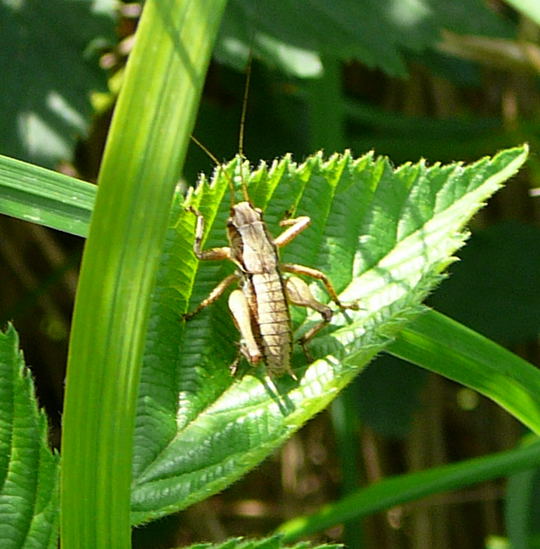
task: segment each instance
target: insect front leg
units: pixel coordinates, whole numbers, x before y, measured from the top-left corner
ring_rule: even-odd
[[[282,247],[287,244],[291,241],[299,234],[307,228],[311,223],[311,219],[307,216],[299,216],[301,217],[290,219],[285,219],[280,222],[280,226],[284,227],[288,227],[284,232],[274,239],[274,244],[279,247]]]
[[[189,211],[197,216],[197,221],[195,233],[194,252],[198,259],[203,260],[231,260],[231,251],[229,247],[221,247],[211,248],[207,250],[203,250],[201,245],[204,234],[204,226],[205,222],[204,217],[199,211],[190,206]]]
[[[203,260],[220,260],[231,259],[231,251],[229,247],[220,247],[203,250],[201,246],[204,232],[204,218],[201,213],[193,208],[188,209],[197,217],[197,222],[195,234],[194,252],[198,259]],[[200,304],[192,311],[183,315],[184,320],[189,320],[202,310],[217,300],[231,284],[238,280],[239,276],[235,273],[228,276],[220,282]]]

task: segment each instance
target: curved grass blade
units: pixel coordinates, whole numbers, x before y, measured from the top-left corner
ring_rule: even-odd
[[[0,155],[0,213],[83,237],[87,236],[90,217],[94,205],[96,190],[95,185],[37,166],[25,162]]]
[[[71,334],[63,424],[61,488],[61,524],[63,548],[116,549],[130,547],[130,523],[129,510],[134,416],[140,376],[140,366],[147,324],[149,303],[166,230],[171,201],[193,125],[211,51],[226,0],[148,0],[145,4],[126,71],[125,81],[115,111],[99,176],[99,188],[83,259]]]
[[[534,432],[540,436],[540,376],[537,368],[499,345],[436,311],[428,311],[419,316],[400,333],[396,340],[386,349],[392,354],[472,388],[500,405]]]
[[[527,446],[483,457],[390,478],[366,487],[334,504],[328,505],[312,515],[296,518],[280,526],[277,532],[283,535],[286,541],[294,541],[300,537],[323,531],[327,528],[348,520],[361,518],[373,513],[434,494],[460,488],[481,482],[505,476],[537,467],[540,460],[540,443],[536,442]]]

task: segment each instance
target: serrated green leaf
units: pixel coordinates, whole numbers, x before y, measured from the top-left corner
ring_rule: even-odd
[[[321,269],[330,277],[344,302],[360,302],[361,310],[335,314],[331,325],[309,344],[311,354],[320,359],[307,366],[300,350],[294,353],[293,362],[298,383],[288,376],[270,380],[260,368],[232,378],[228,369],[236,355],[238,337],[223,298],[185,324],[180,315],[198,304],[221,278],[235,267],[227,262],[198,263],[192,251],[195,217],[176,202],[154,298],[141,385],[136,433],[132,509],[136,523],[185,507],[225,487],[263,459],[314,414],[321,410],[399,331],[418,310],[421,300],[440,279],[440,274],[466,235],[460,231],[473,212],[525,161],[526,149],[516,148],[466,167],[460,164],[427,166],[422,162],[393,169],[387,160],[369,155],[354,160],[348,153],[325,160],[317,154],[298,166],[287,157],[269,167],[262,165],[249,175],[251,199],[264,210],[270,231],[277,235],[284,212],[311,216],[314,224],[283,249],[282,260]],[[224,245],[228,204],[227,188],[238,162],[232,162],[211,185],[203,183],[189,200],[205,217],[207,227],[205,247]],[[295,310],[293,317],[296,335],[318,321],[317,315]],[[314,283],[313,290],[321,299],[326,295]]]
[[[305,542],[299,542],[292,545],[284,543],[282,535],[275,535],[270,537],[262,539],[255,539],[233,538],[229,539],[224,542],[216,544],[206,543],[200,543],[189,546],[189,549],[339,549],[343,547],[341,544],[322,544],[316,545]]]
[[[12,549],[56,548],[58,523],[58,459],[50,450],[47,443],[47,421],[43,413],[38,409],[31,377],[25,366],[18,344],[18,337],[13,327],[9,326],[6,332],[0,332],[0,526],[1,548]]]
[[[106,73],[99,68],[96,53],[113,40],[113,4],[109,1],[50,0],[37,6],[29,0],[0,0],[0,39],[2,86],[0,93],[0,153],[48,166],[54,166],[61,160],[71,159],[73,146],[78,138],[86,132],[91,111],[90,92],[106,88]]]

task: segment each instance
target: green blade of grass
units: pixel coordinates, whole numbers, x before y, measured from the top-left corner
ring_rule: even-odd
[[[96,189],[95,185],[32,164],[0,155],[0,213],[83,237],[87,236],[89,222],[95,199]]]
[[[397,356],[471,388],[491,399],[505,409],[538,435],[540,435],[540,376],[537,368],[490,340],[440,313],[431,310],[419,316],[400,333],[395,341],[386,350]]]
[[[535,443],[530,445],[484,457],[469,460],[454,464],[437,467],[428,470],[392,477],[366,487],[334,504],[325,506],[319,511],[309,516],[299,517],[287,522],[280,526],[277,532],[283,535],[286,542],[290,542],[307,535],[322,531],[336,524],[365,516],[404,503],[413,501],[429,495],[455,489],[537,467],[540,460],[540,443]]]
[[[65,400],[62,454],[62,541],[64,549],[83,548],[125,548],[130,546],[129,511],[134,415],[149,302],[166,229],[173,192],[187,146],[211,50],[226,0],[149,0],[145,5],[126,73],[125,83],[116,108],[99,178],[99,188],[84,256],[72,327]]]

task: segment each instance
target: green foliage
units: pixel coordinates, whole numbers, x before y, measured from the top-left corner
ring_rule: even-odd
[[[29,0],[0,0],[0,20],[2,24],[0,35],[2,90],[0,94],[0,153],[52,167],[59,162],[70,158],[77,139],[86,134],[91,113],[90,92],[106,89],[105,73],[96,64],[97,53],[113,40],[113,3],[109,0],[95,0],[83,2],[76,0],[49,0],[38,5]]]
[[[47,438],[47,421],[43,412],[38,410],[31,378],[25,367],[22,355],[18,347],[18,338],[13,327],[9,326],[5,332],[0,332],[0,415],[1,419],[0,438],[0,469],[1,473],[0,506],[0,538],[2,547],[6,549],[54,548],[56,544],[58,524],[58,457],[49,450]]]
[[[184,11],[170,9],[174,2],[157,2],[162,29],[146,27],[148,45],[131,56],[139,74],[128,80],[101,176],[101,194],[83,274],[85,288],[79,296],[69,373],[64,472],[69,492],[64,517],[71,537],[66,547],[86,542],[91,548],[127,545],[131,428],[135,415],[132,520],[137,524],[187,506],[225,487],[252,468],[334,398],[381,348],[486,394],[536,432],[540,430],[539,378],[532,366],[479,335],[420,305],[465,237],[462,224],[524,162],[524,149],[509,150],[471,166],[407,164],[395,170],[385,158],[314,155],[298,166],[289,157],[248,174],[253,201],[262,208],[274,235],[284,212],[310,215],[314,225],[284,249],[282,259],[324,269],[346,300],[360,300],[361,310],[335,314],[332,323],[310,345],[313,364],[296,348],[292,363],[300,381],[267,378],[264,369],[244,366],[235,378],[227,370],[236,355],[238,337],[223,298],[188,324],[181,322],[182,313],[193,308],[233,266],[229,264],[200,264],[193,255],[194,217],[184,209],[183,197],[175,196],[152,302],[148,305],[173,188],[194,115],[194,103],[177,101],[182,82],[202,86],[204,61],[187,78],[178,78],[176,59],[166,53],[169,38],[182,36]],[[345,0],[329,3],[307,0],[299,14],[297,2],[272,3],[231,0],[216,56],[238,67],[254,39],[255,57],[299,77],[323,77],[302,82],[275,107],[269,75],[261,70],[253,81],[263,106],[255,145],[270,159],[296,139],[300,150],[342,150],[341,144],[391,153],[393,160],[423,157],[450,160],[478,155],[517,141],[500,118],[465,110],[462,118],[413,117],[381,105],[343,97],[340,60],[358,59],[391,75],[405,76],[412,61],[453,83],[472,85],[481,81],[477,64],[437,52],[441,31],[514,38],[518,25],[488,11],[480,0],[379,2]],[[0,0],[0,44],[6,53],[2,69],[9,94],[0,96],[1,151],[50,165],[69,158],[76,139],[87,132],[88,90],[105,87],[93,56],[111,31],[110,2],[48,2],[37,10],[27,1]],[[13,421],[1,434],[2,456],[24,456],[7,462],[5,470],[25,482],[5,483],[6,493],[0,493],[0,511],[17,512],[1,522],[0,537],[11,527],[32,546],[54,546],[57,517],[56,458],[46,449],[44,420],[36,407],[29,377],[23,371],[12,328],[0,337],[0,355],[10,371],[1,376],[5,417]],[[534,259],[513,253],[526,242],[531,249],[537,246],[537,233],[514,228],[480,234],[465,262],[479,258],[473,268],[457,266],[450,285],[452,313],[500,340],[520,341],[537,331],[537,318],[526,312],[537,297],[529,290],[537,285]],[[282,527],[289,539],[424,496],[530,468],[539,462],[537,445],[383,481],[310,518]],[[95,186],[5,157],[0,158],[0,212],[86,237],[96,191]],[[381,430],[402,437],[414,405],[415,380],[402,370],[372,365],[369,372],[387,397],[384,413],[377,416]],[[223,244],[228,202],[226,176],[190,195],[207,220],[206,247]],[[508,531],[515,542],[533,538],[534,474],[524,473],[509,486],[508,515],[515,526]],[[207,106],[212,138],[236,146],[237,117]],[[518,304],[482,293],[492,281],[515,287],[516,278],[501,268],[500,249],[521,278]],[[377,414],[378,393],[364,379],[357,387],[369,414]],[[297,336],[317,322],[317,315],[293,310],[294,329]],[[196,33],[173,42],[208,48],[213,32]],[[221,547],[280,546],[280,540],[228,541]],[[534,18],[535,10],[524,1],[511,1]],[[343,447],[355,424],[352,420],[340,434]],[[488,273],[472,293],[469,282],[480,273]],[[238,159],[226,168],[230,176],[240,168]],[[141,386],[137,363],[144,346]],[[531,120],[521,128],[530,135],[536,128]],[[475,306],[482,316],[478,323],[470,314]],[[215,130],[215,118],[230,128]],[[315,284],[313,290],[323,300],[326,294]],[[220,157],[222,150],[203,138]],[[143,329],[150,308],[149,330]],[[185,17],[196,28],[197,18]]]
[[[327,272],[345,302],[360,301],[362,309],[335,314],[331,327],[310,343],[310,352],[319,359],[307,366],[302,352],[295,352],[294,365],[299,384],[288,377],[270,380],[260,368],[233,379],[227,369],[237,355],[236,334],[223,299],[187,323],[180,323],[180,314],[198,304],[234,266],[225,262],[199,264],[192,252],[195,217],[176,202],[151,310],[141,384],[135,443],[133,505],[134,521],[138,523],[187,506],[223,488],[262,460],[313,415],[323,408],[402,328],[419,309],[420,302],[440,278],[440,274],[465,236],[458,232],[467,219],[523,160],[523,149],[515,149],[466,167],[457,164],[446,166],[405,165],[393,170],[386,160],[367,155],[359,159],[337,155],[325,161],[318,155],[297,166],[288,157],[267,168],[264,164],[249,175],[251,197],[264,211],[272,234],[279,233],[278,223],[286,211],[313,217],[314,225],[283,249],[282,261],[312,266]],[[210,185],[203,181],[189,201],[203,213],[207,222],[206,247],[223,245],[228,205],[227,185],[238,166],[235,161]],[[318,318],[294,310],[295,334],[301,334]],[[324,299],[324,293],[315,286],[312,291]]]
[[[479,205],[523,160],[523,150],[517,149],[470,167],[409,165],[393,170],[384,159],[375,160],[369,155],[356,161],[347,155],[324,161],[317,155],[298,167],[287,158],[267,169],[264,165],[249,175],[252,199],[265,209],[268,224],[275,233],[283,213],[292,209],[298,214],[308,213],[318,222],[284,250],[284,261],[303,263],[325,269],[347,300],[361,300],[363,308],[342,318],[336,314],[331,333],[312,343],[312,351],[323,358],[305,369],[299,368],[300,385],[289,379],[267,380],[261,371],[234,380],[226,370],[236,353],[229,334],[234,333],[223,304],[214,306],[184,327],[184,334],[179,334],[179,313],[185,309],[189,299],[196,304],[231,266],[202,264],[197,280],[193,279],[199,266],[192,253],[194,217],[176,202],[154,299],[141,386],[135,444],[133,508],[136,523],[182,507],[224,487],[257,463],[335,395],[401,327],[404,320],[411,316],[462,238],[455,232]],[[223,227],[227,213],[227,187],[237,163],[232,163],[211,186],[203,182],[190,201],[204,212],[209,230],[207,245],[218,245],[224,241]],[[302,365],[303,357],[296,355],[296,366]],[[298,325],[304,318],[295,315]]]
[[[267,168],[264,164],[248,175],[253,202],[264,208],[270,231],[279,232],[278,223],[285,211],[311,215],[314,225],[283,249],[283,260],[317,267],[326,271],[346,302],[360,300],[362,309],[335,315],[331,326],[309,346],[317,361],[307,366],[302,352],[295,352],[294,364],[299,380],[266,378],[263,367],[233,378],[227,368],[236,356],[235,333],[223,299],[188,323],[180,323],[180,314],[199,302],[233,266],[225,263],[201,264],[193,257],[194,216],[183,207],[180,196],[175,202],[150,314],[150,330],[146,341],[136,426],[132,507],[136,523],[182,508],[225,487],[255,465],[323,407],[403,328],[404,323],[420,310],[418,304],[438,279],[464,235],[457,232],[474,210],[524,161],[524,149],[514,149],[471,166],[446,166],[404,165],[394,170],[385,159],[376,159],[369,155],[359,159],[337,155],[326,161],[319,154],[296,166],[288,157]],[[228,203],[228,183],[241,166],[236,159],[210,184],[203,182],[188,200],[202,211],[207,222],[206,246],[223,245]],[[439,362],[443,335],[452,334],[435,319],[428,341],[441,341],[431,348],[440,373],[482,390],[474,381],[474,374],[500,362],[481,352],[456,367],[456,351],[448,362]],[[511,400],[514,392],[492,393],[488,384],[486,392],[531,426],[540,404],[524,409]],[[510,379],[503,366],[500,387],[520,378],[520,368],[524,368],[524,386],[536,383],[536,372],[528,372],[528,366],[514,366]],[[302,311],[294,311],[296,334],[317,320]],[[425,367],[431,367],[428,357],[414,350],[423,348],[412,340],[414,352],[407,357]],[[401,336],[391,349],[403,356],[407,351]]]
[[[540,7],[536,1],[532,0],[507,0],[507,3],[513,6],[517,10],[534,21],[538,24],[540,24]]]
[[[244,63],[252,43],[255,55],[271,66],[298,77],[321,77],[323,70],[322,56],[343,59],[356,59],[370,67],[376,67],[393,76],[404,76],[408,73],[403,59],[406,52],[417,52],[434,47],[439,40],[441,30],[446,29],[461,33],[482,34],[500,37],[512,35],[511,24],[488,9],[480,0],[465,0],[453,1],[403,0],[394,3],[351,0],[336,0],[331,3],[312,0],[302,1],[301,8],[295,0],[280,1],[280,9],[276,10],[273,2],[261,0],[255,3],[248,0],[232,0],[226,13],[215,55],[219,60],[238,67]]]

